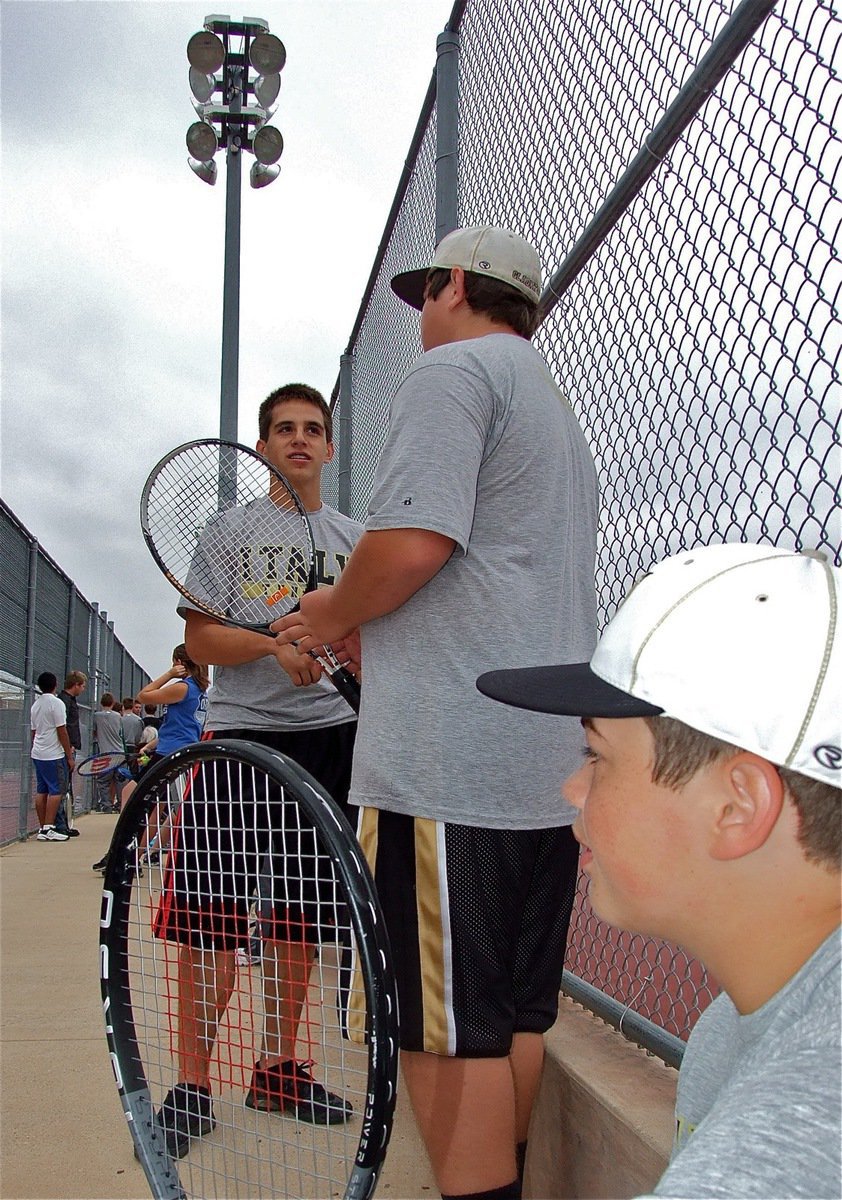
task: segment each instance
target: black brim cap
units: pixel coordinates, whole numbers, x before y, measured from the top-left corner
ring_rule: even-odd
[[[481,675],[476,684],[479,691],[492,699],[520,708],[542,713],[583,717],[607,717],[620,718],[661,715],[664,710],[611,685],[594,673],[588,663],[495,670]]]
[[[391,281],[392,290],[399,298],[419,311],[423,308],[426,279],[429,268],[420,268],[396,274]]]

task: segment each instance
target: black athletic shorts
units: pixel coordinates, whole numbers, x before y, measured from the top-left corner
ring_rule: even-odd
[[[254,796],[248,772],[244,773],[245,787],[235,782],[227,762],[204,764],[191,780],[173,822],[173,832],[155,928],[156,936],[200,949],[229,950],[248,943],[249,908],[256,902],[261,915],[264,935],[286,941],[318,942],[319,930],[333,921],[332,868],[320,851],[313,828],[302,823],[297,805],[285,804],[280,790],[273,785]],[[347,805],[356,721],[339,725],[291,732],[258,731],[239,729],[214,732],[209,737],[252,741],[288,755],[320,782],[354,825],[356,818]]]
[[[496,1057],[508,1055],[515,1033],[545,1033],[555,1021],[578,867],[578,846],[568,826],[533,830],[501,830],[446,823],[363,807],[359,813],[358,838],[374,875],[395,962],[399,999],[401,1049],[458,1057]]]

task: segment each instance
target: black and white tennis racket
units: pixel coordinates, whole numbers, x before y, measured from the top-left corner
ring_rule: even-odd
[[[145,484],[141,501],[141,527],[148,546],[163,574],[197,608],[224,623],[271,635],[270,624],[296,608],[304,592],[316,589],[315,548],[306,509],[291,485],[265,457],[245,446],[216,439],[202,439],[175,448],[155,466]],[[359,684],[326,646],[324,655],[314,654],[333,683],[355,711],[359,710]]]
[[[388,941],[370,873],[346,818],[315,780],[285,756],[249,742],[213,739],[175,752],[148,768],[116,824],[105,875],[100,934],[102,995],[112,1067],[136,1150],[155,1199],[258,1197],[338,1197],[365,1200],[372,1195],[388,1145],[395,1103],[398,1053],[397,1000]],[[153,865],[141,857],[151,824],[163,812],[173,813],[168,846]],[[287,1004],[289,981],[304,961],[301,1005],[294,1027]],[[294,1056],[272,1075],[264,1069],[289,1035],[294,1039]],[[201,1062],[205,1086],[184,1080]]]

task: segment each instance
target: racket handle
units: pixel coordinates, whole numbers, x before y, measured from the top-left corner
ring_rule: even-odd
[[[360,685],[351,673],[344,667],[333,667],[329,664],[323,664],[332,683],[353,710],[358,713],[360,705]]]

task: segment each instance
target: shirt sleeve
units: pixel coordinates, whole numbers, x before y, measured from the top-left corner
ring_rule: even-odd
[[[389,435],[378,468],[366,526],[370,530],[401,528],[422,528],[451,537],[466,551],[470,537],[476,503],[477,480],[492,414],[493,400],[485,383],[470,371],[450,364],[433,363],[417,367],[405,380],[395,398]]]

